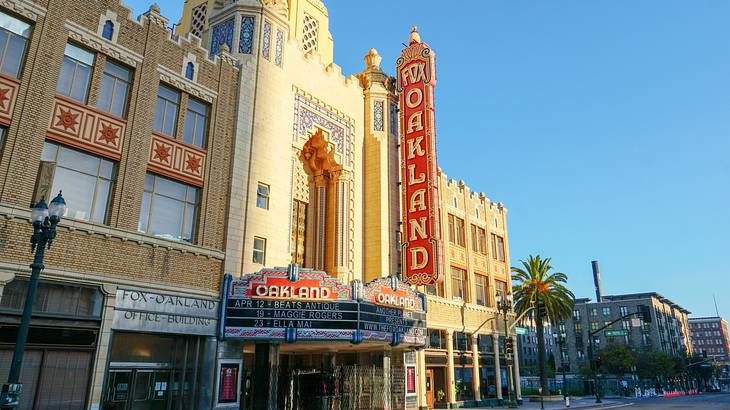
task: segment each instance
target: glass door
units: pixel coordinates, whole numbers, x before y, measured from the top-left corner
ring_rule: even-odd
[[[103,410],[167,410],[170,387],[170,370],[127,369],[127,370],[110,370],[109,374],[107,399],[103,405]]]

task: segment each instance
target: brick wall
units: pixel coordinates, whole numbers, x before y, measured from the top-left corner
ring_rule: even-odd
[[[60,229],[58,244],[48,255],[45,263],[49,267],[135,279],[172,283],[217,291],[222,271],[231,161],[235,120],[235,102],[239,73],[236,62],[227,55],[210,59],[196,37],[173,38],[167,28],[168,22],[154,6],[138,20],[130,20],[130,11],[117,0],[65,0],[43,1],[18,0],[12,2],[0,1],[0,10],[33,23],[32,35],[29,40],[24,67],[19,77],[21,83],[6,140],[0,155],[0,211],[7,217],[0,220],[0,262],[25,264],[30,261],[28,242],[32,227],[24,216],[11,215],[29,207],[33,198],[42,149],[52,114],[56,87],[66,43],[70,41],[96,53],[87,106],[96,105],[104,63],[109,57],[133,69],[132,87],[128,101],[127,127],[122,139],[121,158],[117,164],[117,176],[111,199],[108,225],[83,224],[84,231]],[[192,246],[156,238],[145,238],[135,241],[140,213],[157,92],[161,79],[183,93],[180,111],[183,115],[188,93],[210,102],[210,119],[206,148],[207,152],[197,228]],[[116,42],[103,39],[98,35],[100,23],[107,19],[115,21]],[[191,58],[195,61],[197,74],[194,82],[184,78],[184,66]],[[182,119],[178,123],[176,139],[182,138],[184,124]],[[64,220],[63,226],[74,225],[73,221]]]

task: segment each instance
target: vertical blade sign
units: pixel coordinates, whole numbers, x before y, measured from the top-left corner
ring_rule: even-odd
[[[403,50],[397,61],[397,89],[400,94],[401,148],[401,161],[403,221],[403,259],[404,281],[412,285],[433,285],[442,281],[442,244],[440,236],[440,220],[435,139],[433,94],[435,82],[435,57],[428,45],[422,42],[414,26],[409,41],[409,46]]]

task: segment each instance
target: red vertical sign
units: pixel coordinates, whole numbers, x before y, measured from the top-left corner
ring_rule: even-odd
[[[412,285],[431,285],[442,281],[443,254],[440,233],[440,219],[437,174],[433,93],[435,82],[435,56],[427,44],[422,42],[415,26],[411,33],[408,47],[403,50],[397,62],[397,88],[400,94],[401,148],[401,165],[403,205],[403,265],[405,281]]]

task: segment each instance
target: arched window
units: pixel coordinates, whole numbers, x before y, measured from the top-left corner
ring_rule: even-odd
[[[114,28],[114,24],[111,20],[107,20],[104,24],[102,32],[102,37],[106,39],[111,41],[113,36]]]
[[[195,67],[194,68],[194,64],[192,62],[188,62],[186,67],[185,76],[187,79],[192,80],[193,80]]]

